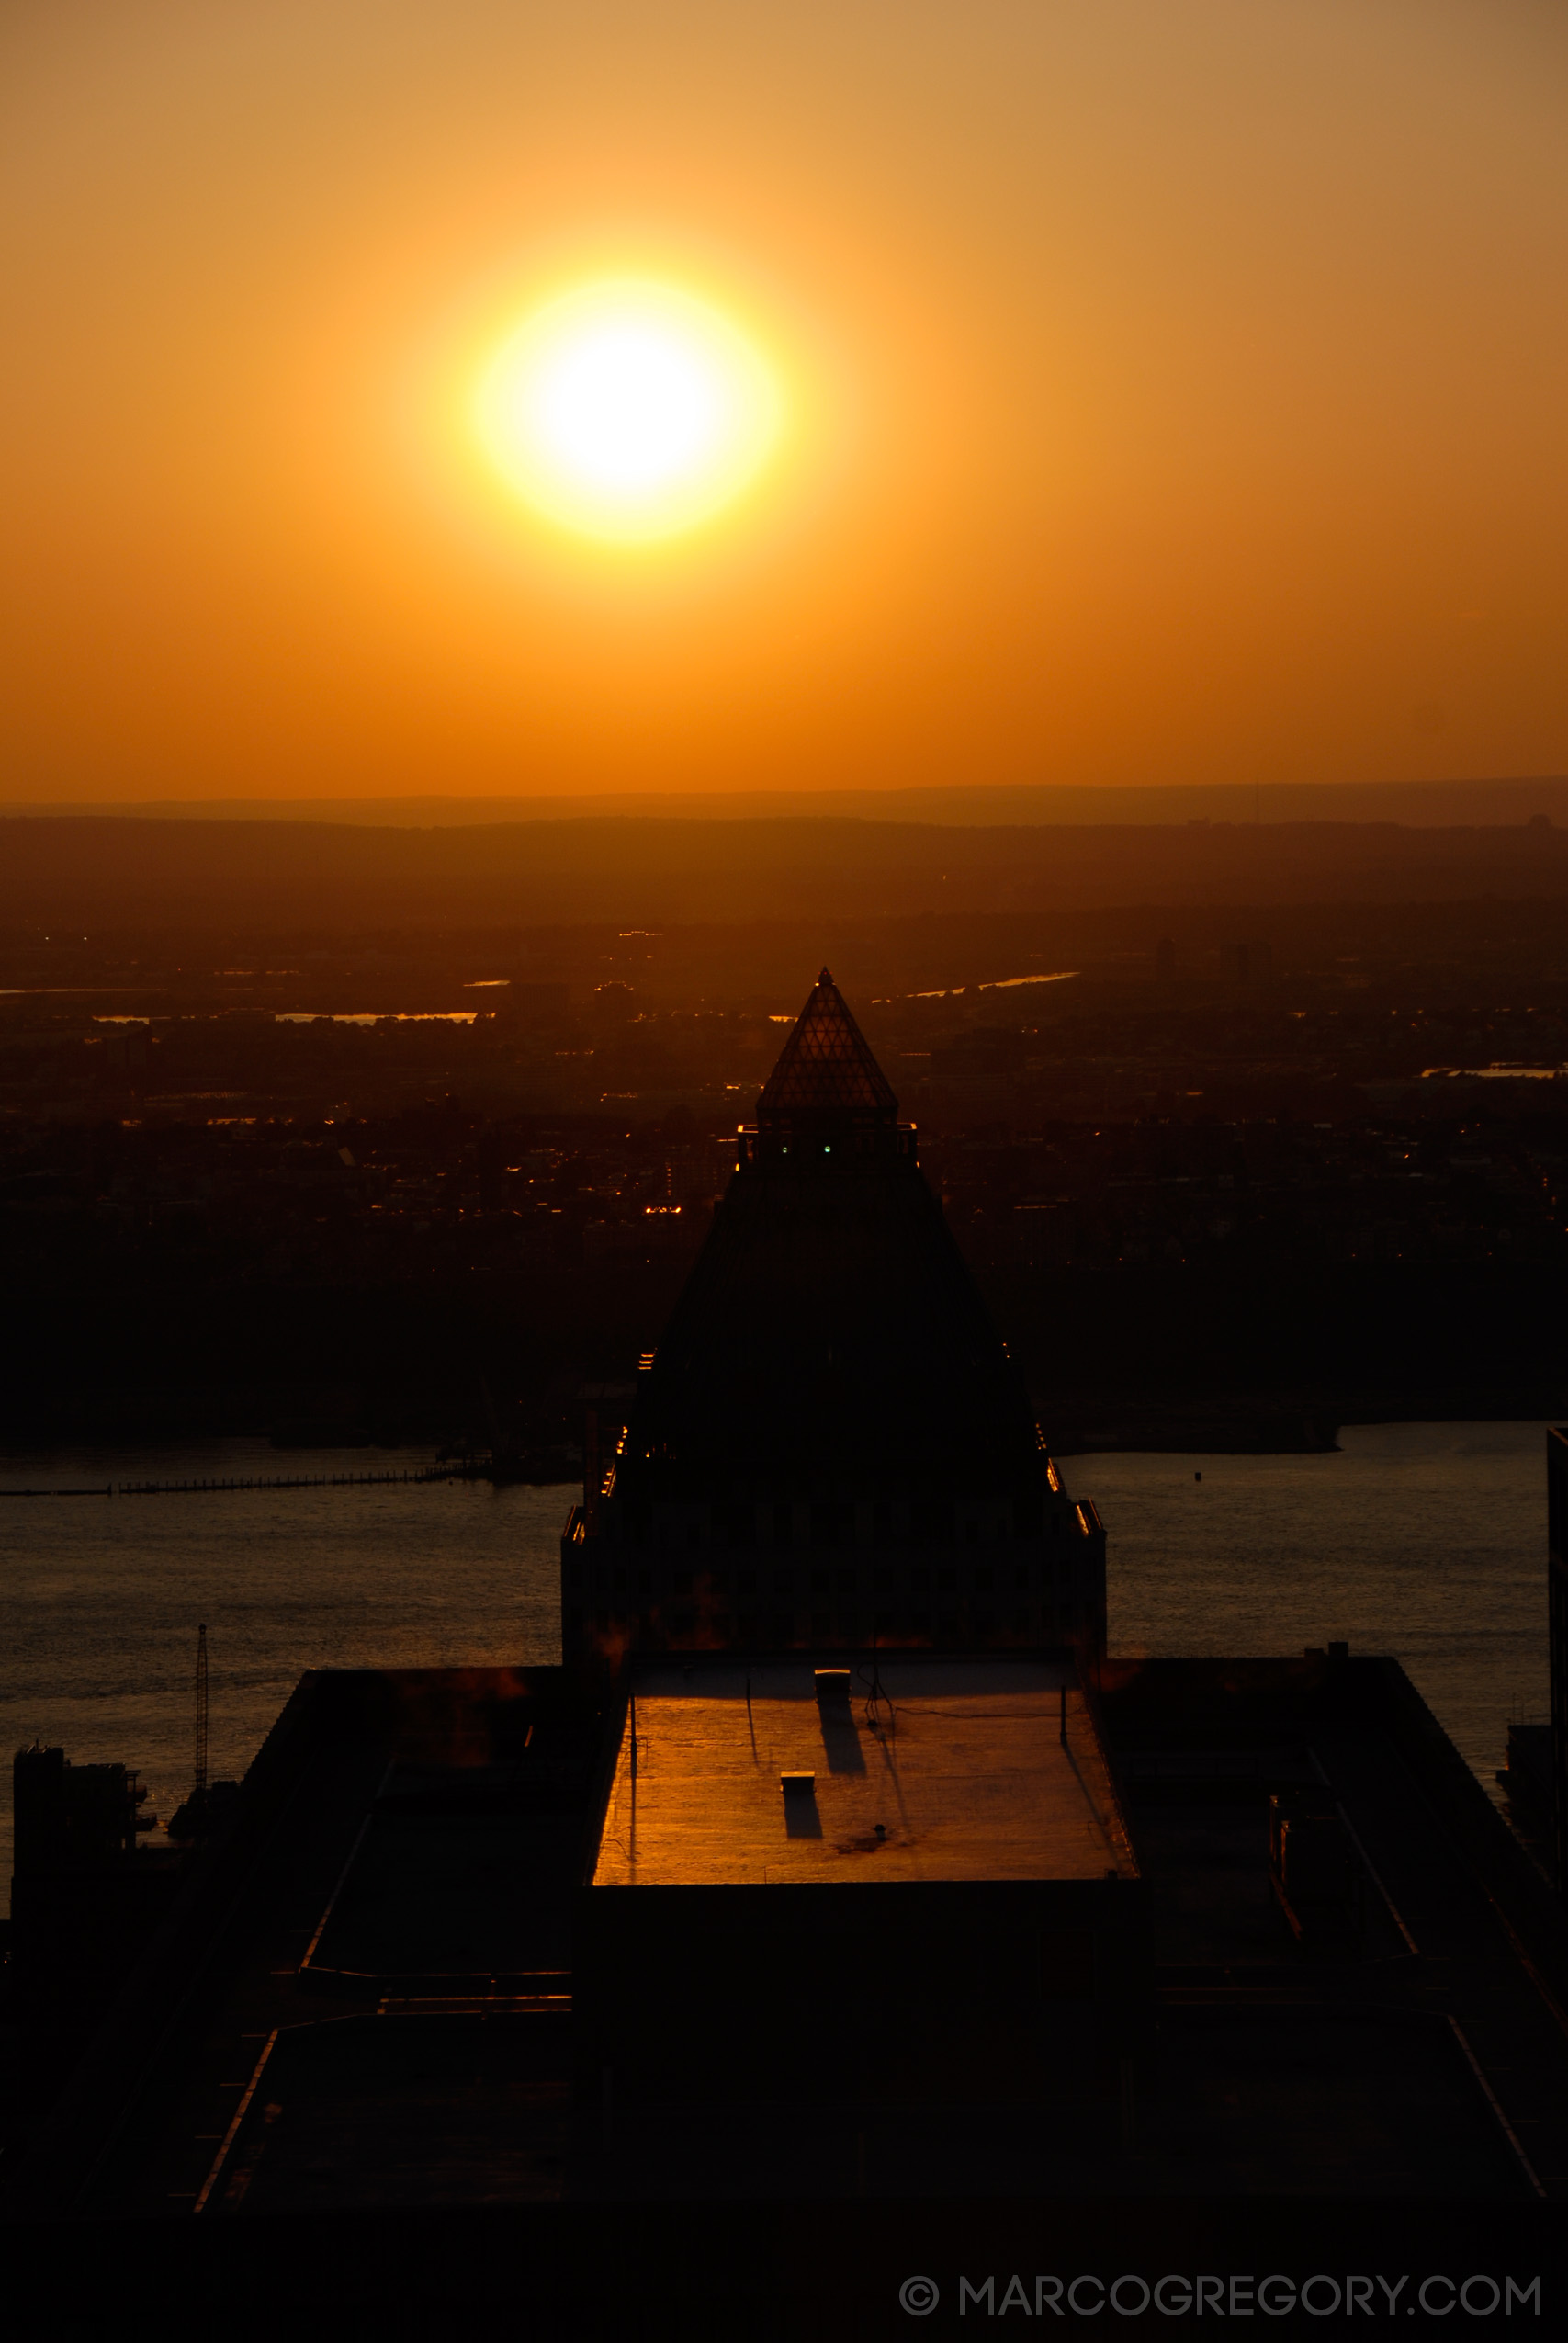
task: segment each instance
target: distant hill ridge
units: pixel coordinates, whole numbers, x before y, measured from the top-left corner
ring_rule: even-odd
[[[400,828],[452,827],[610,818],[696,821],[838,819],[954,827],[1166,825],[1196,821],[1245,824],[1392,822],[1416,827],[1525,823],[1539,813],[1568,824],[1568,775],[1395,782],[1088,786],[1064,784],[809,790],[470,796],[429,794],[354,798],[221,798],[127,803],[0,803],[0,818],[85,817],[165,821],[310,822]]]
[[[0,919],[27,928],[152,920],[321,922],[333,928],[468,920],[530,924],[604,920],[636,925],[789,918],[902,917],[925,913],[1044,912],[1164,905],[1386,904],[1568,897],[1568,827],[1532,821],[1479,827],[1342,822],[953,826],[837,817],[710,820],[624,816],[417,828],[288,821],[224,821],[58,815],[9,821],[0,861]]]

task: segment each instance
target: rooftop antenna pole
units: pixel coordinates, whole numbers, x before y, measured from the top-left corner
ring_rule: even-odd
[[[199,1799],[205,1799],[208,1785],[209,1692],[207,1634],[205,1624],[200,1624],[198,1629],[195,1687],[195,1737],[194,1764],[195,1794]]]

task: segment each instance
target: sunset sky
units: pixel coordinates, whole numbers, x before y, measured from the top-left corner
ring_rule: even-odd
[[[1568,11],[1538,0],[12,0],[0,29],[5,763],[0,795],[21,800],[1074,781],[1330,780],[1568,772]],[[718,318],[777,390],[778,412],[721,507],[669,538],[582,536],[520,496],[474,419],[487,368],[541,307],[607,280],[654,285]]]

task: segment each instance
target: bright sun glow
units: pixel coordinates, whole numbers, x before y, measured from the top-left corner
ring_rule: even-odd
[[[555,300],[530,317],[496,354],[479,385],[476,415],[480,440],[505,480],[537,513],[578,533],[630,543],[671,537],[705,523],[750,485],[767,459],[778,435],[782,407],[774,379],[753,345],[715,309],[674,289],[641,279],[592,284]]]

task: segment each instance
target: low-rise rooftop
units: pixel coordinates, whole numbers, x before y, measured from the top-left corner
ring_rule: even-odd
[[[637,1669],[592,1876],[594,1886],[1091,1879],[1138,1875],[1098,1732],[1071,1662],[858,1657],[843,1685],[818,1693],[817,1668],[833,1665],[804,1656],[773,1664],[651,1664]]]
[[[405,2239],[416,2212],[464,2208],[513,2286],[554,2233],[506,2229],[509,2215],[549,2201],[662,2210],[635,2238],[690,2240],[706,2217],[661,2208],[784,2202],[796,2261],[801,2201],[868,2199],[843,2235],[919,2235],[940,2200],[1077,2201],[1066,2228],[1150,2198],[1183,2225],[1196,2197],[1299,2202],[1313,2224],[1352,2201],[1496,2213],[1568,2201],[1568,1926],[1562,1905],[1393,1661],[1361,1657],[1108,1662],[1096,1698],[1136,1835],[1140,1885],[1033,1875],[1005,1869],[1120,1837],[1104,1771],[1066,1669],[1015,1659],[882,1658],[893,1730],[867,1724],[862,1654],[851,1681],[852,1741],[865,1771],[833,1771],[807,1658],[752,1670],[749,1721],[744,1663],[649,1664],[636,1674],[637,1822],[626,1840],[628,1719],[565,1671],[478,1669],[323,1673],[304,1680],[248,1775],[234,1816],[186,1879],[178,1911],[0,2176],[0,2222],[33,2222],[58,2263],[58,2218],[108,2224],[107,2269],[123,2273],[120,2237],[272,2215],[395,2213],[386,2233],[322,2224],[335,2260],[352,2237]],[[855,2058],[813,2056],[797,2096],[637,2098],[615,2061],[582,2055],[593,2012],[583,1940],[665,1956],[649,1988],[677,2066],[707,2043],[733,2055],[714,1997],[787,2011],[810,1974],[797,1946],[872,1943],[871,1993],[922,1972],[881,1952],[926,1906],[976,1903],[946,1936],[919,2026],[873,2022]],[[1063,1962],[1033,2007],[1057,2043],[1038,2088],[1019,2087],[1016,2011],[998,1973],[991,1919],[1038,1900],[1061,1906],[1064,1935],[1147,1908],[1160,2054],[1126,2107],[1119,2076],[1086,2077],[1065,2055],[1100,2005],[1069,1998]],[[1328,1793],[1353,1837],[1366,1910],[1361,1945],[1298,1939],[1271,1887],[1270,1799],[1307,1785]],[[601,1896],[579,1884],[643,1849],[639,1879],[702,1882],[730,1798],[736,1858],[797,1882],[929,1878],[897,1896]],[[952,2090],[930,2056],[941,2028],[963,2009],[994,2009],[1010,2054],[964,2066]],[[737,1917],[779,1942],[790,1992],[763,1995],[732,1957]],[[810,1771],[821,1839],[789,1837],[779,1774]],[[707,2013],[679,2032],[659,1997],[685,1963]],[[472,2260],[439,2228],[441,2286]],[[1065,1681],[1076,1811],[1057,1735]],[[661,1818],[669,1872],[652,1868],[649,1817]],[[705,1737],[716,1765],[709,1782],[693,1765]],[[599,2227],[567,2230],[579,2261]],[[272,2271],[285,2224],[257,2254]],[[610,1821],[598,1821],[615,1751]]]

